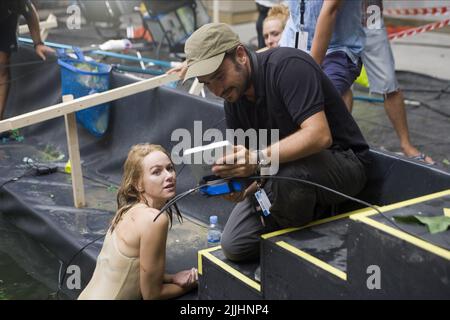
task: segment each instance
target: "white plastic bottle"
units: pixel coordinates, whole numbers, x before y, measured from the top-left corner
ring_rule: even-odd
[[[105,51],[112,50],[123,50],[132,48],[132,44],[130,40],[126,39],[122,39],[118,40],[111,40],[107,41],[99,46],[100,49]]]
[[[221,232],[218,228],[218,217],[216,216],[210,216],[209,221],[210,219],[210,224],[208,228],[207,239],[207,243],[208,247],[212,247],[216,246],[220,244],[221,236]]]

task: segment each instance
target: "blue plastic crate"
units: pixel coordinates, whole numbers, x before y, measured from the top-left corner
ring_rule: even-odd
[[[58,63],[61,68],[61,77],[62,95],[66,95],[70,94],[77,98],[109,90],[111,66],[106,64],[99,63],[92,61],[86,61],[83,54],[79,50],[75,50],[77,58],[70,57],[63,51],[59,51],[59,56]],[[77,121],[92,134],[98,137],[102,136],[107,131],[109,120],[109,103],[106,103],[76,112]]]

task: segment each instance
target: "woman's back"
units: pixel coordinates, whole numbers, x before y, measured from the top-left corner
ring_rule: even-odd
[[[140,284],[139,275],[140,261],[139,257],[129,257],[120,252],[117,243],[117,236],[116,231],[112,232],[108,231],[104,241],[103,247],[98,257],[95,271],[89,283],[77,299],[82,300],[87,300],[91,299],[100,300],[131,299],[141,299]]]
[[[80,295],[78,299],[141,299],[140,282],[140,268],[139,247],[140,237],[137,229],[135,216],[137,209],[146,206],[139,204],[133,207],[123,216],[121,221],[117,225],[114,231],[108,230],[102,249],[98,257],[96,268],[91,280],[85,289]]]

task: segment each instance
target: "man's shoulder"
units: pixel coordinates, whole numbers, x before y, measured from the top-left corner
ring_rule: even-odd
[[[289,58],[297,58],[309,60],[307,59],[311,57],[308,54],[300,50],[294,48],[288,47],[280,47],[276,48],[270,49],[256,54],[259,56],[262,61],[272,62],[276,62]]]
[[[287,71],[298,72],[298,69],[304,66],[309,69],[312,67],[318,70],[320,69],[309,54],[303,51],[294,48],[286,47],[278,47],[280,48],[271,49],[264,52],[258,54],[260,61],[260,66],[261,64],[267,73],[276,72],[283,69]],[[286,64],[290,64],[294,62],[296,67],[295,69],[289,68],[285,68]]]

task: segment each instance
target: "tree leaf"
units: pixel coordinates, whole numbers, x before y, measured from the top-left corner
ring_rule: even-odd
[[[417,215],[410,215],[408,216],[395,216],[393,217],[396,221],[404,223],[413,224],[419,224],[426,225],[430,234],[434,234],[446,231],[450,225],[450,217],[444,216],[439,216],[429,217]]]

